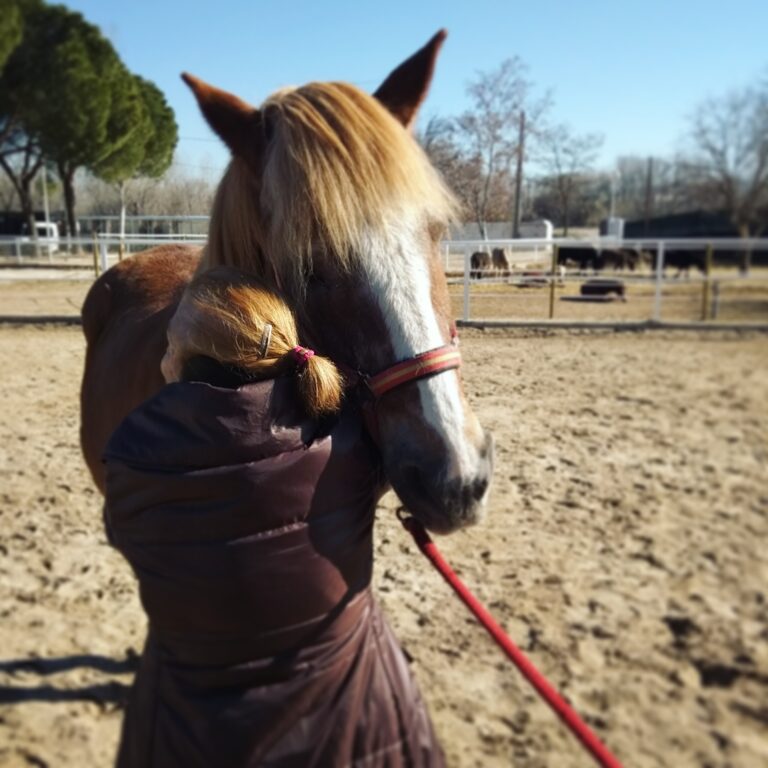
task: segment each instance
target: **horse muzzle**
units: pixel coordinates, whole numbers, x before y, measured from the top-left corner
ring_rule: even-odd
[[[456,474],[450,455],[434,460],[425,460],[423,455],[419,456],[401,451],[386,451],[384,457],[385,470],[396,492],[407,510],[428,529],[434,533],[447,534],[462,528],[481,522],[485,514],[493,468],[494,447],[491,432],[484,431],[482,441],[470,468]]]

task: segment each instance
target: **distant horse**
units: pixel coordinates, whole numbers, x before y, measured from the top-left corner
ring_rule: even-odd
[[[426,46],[392,72],[372,97],[345,83],[317,83],[278,91],[258,109],[189,75],[184,76],[210,126],[228,146],[233,156],[217,191],[211,217],[208,243],[201,253],[177,247],[161,247],[120,263],[96,280],[85,301],[82,314],[87,350],[81,397],[81,440],[85,459],[99,489],[105,488],[101,457],[108,438],[124,416],[163,385],[160,369],[167,325],[184,288],[195,271],[226,263],[250,271],[287,297],[299,315],[304,337],[348,373],[352,385],[359,372],[375,374],[432,349],[448,350],[452,360],[455,335],[447,286],[439,257],[439,241],[455,210],[455,202],[409,132],[429,85],[444,33],[438,33]],[[477,521],[485,506],[492,464],[492,441],[468,405],[457,370],[452,368],[386,392],[368,409],[387,477],[408,509],[430,529],[446,532]],[[361,376],[357,392],[364,392],[366,378]]]
[[[625,248],[621,249],[602,249],[598,251],[595,263],[596,270],[611,269],[615,271],[621,271],[628,269],[635,272],[640,260],[639,254],[635,249]]]
[[[597,251],[591,247],[577,247],[565,246],[558,249],[558,264],[562,266],[577,265],[580,272],[584,272],[590,269],[596,269]]]
[[[476,279],[480,279],[486,271],[490,270],[492,264],[491,257],[488,253],[480,251],[472,253],[470,260],[471,269],[470,274],[471,278]]]
[[[569,264],[577,264],[580,272],[591,270],[596,273],[605,270],[622,271],[628,269],[634,272],[640,262],[640,255],[635,249],[597,249],[591,246],[579,247],[566,246],[559,249],[558,256],[558,263],[562,266]]]
[[[509,275],[510,269],[510,263],[507,249],[501,248],[494,248],[492,251],[491,257],[493,269],[503,275]]]
[[[679,278],[683,275],[686,279],[690,279],[690,270],[693,268],[697,269],[702,275],[706,274],[707,269],[706,264],[706,251],[702,249],[696,250],[684,250],[669,250],[665,252],[664,269],[671,267],[676,268],[675,278]]]
[[[665,250],[662,271],[665,277],[667,268],[672,268],[676,270],[673,278],[677,279],[683,276],[687,279],[690,275],[690,268],[697,268],[702,274],[706,274],[706,252],[702,250],[679,249],[673,250]],[[657,247],[649,247],[642,253],[652,272],[657,272],[659,256]]]

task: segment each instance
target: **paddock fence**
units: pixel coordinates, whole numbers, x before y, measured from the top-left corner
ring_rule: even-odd
[[[619,327],[669,325],[768,327],[768,239],[681,239],[623,239],[596,237],[592,239],[529,239],[486,241],[452,241],[441,243],[441,252],[455,314],[466,325],[612,326]],[[472,254],[491,254],[494,249],[503,249],[506,264],[502,267],[473,268]]]
[[[591,239],[542,239],[443,241],[439,248],[455,316],[460,324],[486,326],[655,327],[723,327],[768,329],[768,239],[621,239],[598,237]],[[45,281],[89,282],[123,258],[161,244],[205,245],[205,235],[195,234],[157,236],[96,234],[87,238],[61,238],[55,242],[14,237],[0,237],[0,297],[14,293],[13,284],[24,284],[31,293]],[[473,254],[492,254],[494,249],[502,249],[504,256],[501,266],[473,264]],[[2,307],[0,313],[6,319],[13,313]]]

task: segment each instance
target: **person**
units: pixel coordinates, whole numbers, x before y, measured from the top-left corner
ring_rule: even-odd
[[[169,325],[167,350],[161,362],[161,370],[167,383],[197,378],[227,387],[283,376],[293,376],[299,399],[308,415],[317,418],[338,412],[342,396],[342,377],[332,362],[299,345],[295,318],[288,306],[276,293],[265,288],[256,278],[229,267],[217,267],[194,279],[183,295],[178,308]]]
[[[192,279],[169,326],[169,347],[161,367],[169,384],[123,420],[107,445],[105,519],[110,542],[126,557],[137,576],[141,600],[148,617],[148,634],[126,712],[117,759],[118,768],[176,767],[443,766],[445,762],[426,709],[402,651],[371,592],[375,504],[386,488],[377,451],[365,432],[358,409],[342,398],[342,379],[332,363],[298,342],[295,319],[283,301],[254,278],[229,268],[217,268]]]

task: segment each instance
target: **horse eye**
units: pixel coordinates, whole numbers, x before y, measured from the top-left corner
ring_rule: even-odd
[[[318,273],[313,271],[307,277],[306,283],[309,288],[328,288],[328,282],[325,277]]]

